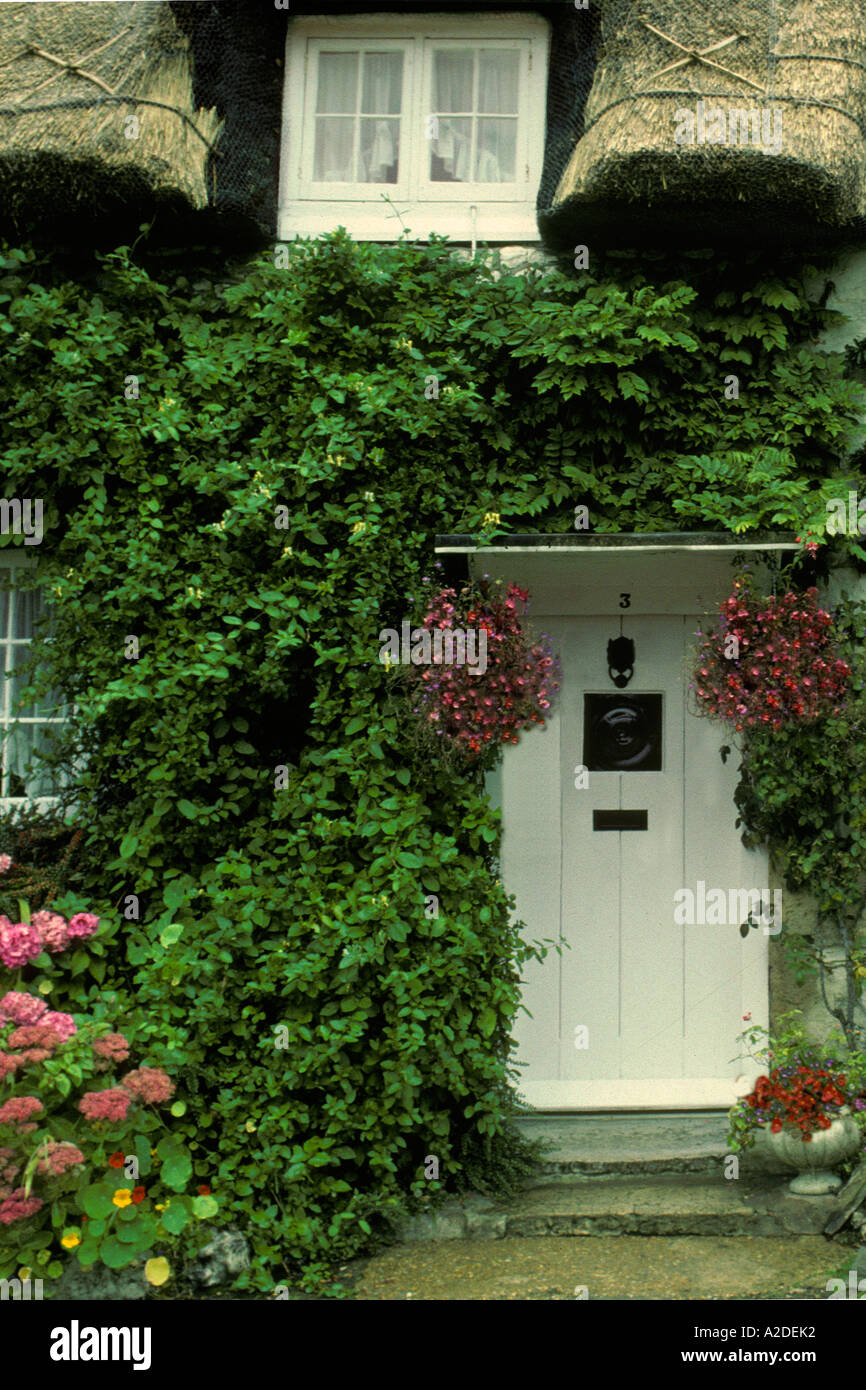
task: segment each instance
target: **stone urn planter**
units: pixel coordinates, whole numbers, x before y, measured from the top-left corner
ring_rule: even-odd
[[[843,1182],[832,1170],[856,1154],[862,1143],[861,1132],[851,1113],[843,1109],[826,1130],[812,1132],[811,1142],[804,1142],[798,1129],[783,1129],[773,1135],[768,1125],[763,1128],[764,1147],[784,1163],[799,1170],[798,1175],[788,1183],[789,1190],[800,1195],[824,1195],[838,1190]]]

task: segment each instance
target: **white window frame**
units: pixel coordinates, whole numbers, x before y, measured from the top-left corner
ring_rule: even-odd
[[[22,591],[13,583],[9,586],[10,600],[7,611],[7,629],[0,639],[6,646],[6,666],[0,673],[4,688],[0,694],[0,776],[0,812],[7,812],[16,808],[32,808],[44,813],[60,804],[60,797],[56,795],[30,796],[11,796],[2,794],[7,775],[5,763],[5,732],[12,724],[30,725],[61,725],[69,722],[69,718],[36,717],[32,716],[16,717],[11,712],[11,682],[6,675],[6,671],[14,671],[24,663],[14,657],[14,653],[30,647],[33,637],[12,637],[13,596]],[[11,548],[0,550],[0,569],[5,579],[16,572],[22,573],[32,572],[35,567],[33,559],[19,550]]]
[[[286,48],[278,232],[280,241],[322,234],[343,225],[356,240],[392,241],[408,227],[415,240],[443,234],[458,242],[539,242],[536,201],[544,157],[550,24],[535,12],[392,15],[380,14],[313,16],[294,19],[289,24]],[[337,42],[350,46],[405,49],[399,180],[397,184],[313,183],[312,176],[318,53]],[[520,55],[518,82],[518,134],[514,184],[434,182],[430,180],[427,117],[431,113],[433,48],[467,45],[516,49]]]

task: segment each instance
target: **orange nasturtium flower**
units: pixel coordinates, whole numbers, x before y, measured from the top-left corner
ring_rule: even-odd
[[[124,1154],[119,1151],[114,1153],[108,1158],[108,1165],[115,1169],[123,1167],[124,1161]]]

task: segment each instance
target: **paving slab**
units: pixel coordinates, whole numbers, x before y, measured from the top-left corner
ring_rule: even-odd
[[[588,1301],[599,1300],[811,1300],[828,1298],[827,1279],[851,1265],[854,1252],[843,1244],[814,1236],[779,1238],[722,1237],[721,1238],[627,1236],[545,1237],[417,1243],[392,1247],[373,1257],[346,1265],[343,1276],[355,1299],[367,1301],[488,1300]]]

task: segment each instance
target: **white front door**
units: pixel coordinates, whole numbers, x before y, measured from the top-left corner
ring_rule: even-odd
[[[737,1035],[750,1023],[767,1023],[767,942],[774,923],[740,932],[746,891],[767,888],[766,857],[742,847],[733,799],[739,761],[736,749],[723,764],[724,730],[688,711],[688,658],[699,616],[623,613],[615,617],[537,617],[537,626],[559,641],[564,673],[558,712],[545,731],[533,731],[506,753],[502,773],[504,824],[502,872],[530,936],[561,942],[561,952],[527,968],[516,1033],[521,1074],[518,1088],[528,1102],[543,1109],[731,1106],[744,1063],[735,1061]],[[607,645],[620,631],[635,644],[634,671],[627,686],[619,690],[608,672]]]

